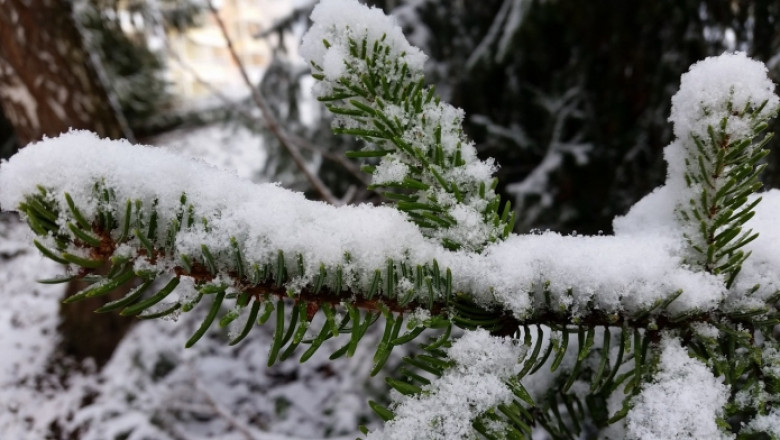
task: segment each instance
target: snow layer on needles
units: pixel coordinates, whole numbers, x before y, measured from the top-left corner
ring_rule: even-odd
[[[691,66],[688,72],[682,75],[680,89],[672,98],[672,111],[669,119],[674,125],[674,133],[677,138],[688,141],[692,135],[701,138],[707,138],[707,126],[718,127],[723,117],[735,112],[741,113],[746,107],[751,111],[757,109],[766,102],[761,114],[768,115],[777,106],[780,99],[774,93],[775,86],[767,76],[767,68],[763,63],[750,59],[743,51],[714,57],[710,57]],[[750,118],[732,118],[727,129],[733,138],[746,137],[752,133]],[[733,107],[727,107],[730,101]]]
[[[92,194],[94,183],[102,179],[106,186],[115,189],[117,201],[140,199],[146,208],[156,202],[160,225],[167,225],[180,209],[180,198],[185,192],[198,220],[203,216],[209,219],[210,233],[205,233],[200,228],[182,232],[177,237],[177,253],[200,256],[202,243],[216,250],[229,248],[231,236],[246,244],[243,248],[249,261],[266,259],[281,249],[291,257],[301,254],[309,273],[318,273],[320,263],[335,266],[344,262],[345,251],[364,269],[384,267],[388,258],[403,260],[407,251],[412,250],[414,259],[431,261],[439,247],[421,235],[417,228],[395,209],[362,205],[337,208],[328,204],[306,200],[302,195],[271,184],[254,184],[206,165],[157,148],[133,145],[125,141],[102,140],[86,131],[72,131],[67,134],[26,147],[0,168],[0,203],[5,210],[18,207],[25,194],[35,193],[37,184],[52,189],[61,206],[66,206],[63,193],[68,192],[78,207],[91,207],[82,210],[87,219],[94,216],[96,207]]]
[[[715,308],[725,296],[726,291],[720,278],[703,272],[694,272],[684,267],[679,256],[680,242],[661,235],[597,236],[563,236],[556,233],[549,232],[539,235],[514,236],[489,249],[486,256],[506,283],[498,292],[500,298],[510,301],[512,289],[524,288],[534,293],[536,308],[545,307],[544,289],[550,292],[551,306],[554,310],[569,310],[575,315],[588,313],[590,308],[606,311],[625,310],[635,312],[643,309],[679,290],[685,292],[668,309],[673,312],[694,309],[707,310]]]
[[[700,153],[694,139],[707,143],[710,128],[718,133],[722,128],[726,137],[733,140],[753,138],[757,120],[765,120],[777,111],[780,99],[774,92],[775,86],[768,76],[766,67],[763,63],[748,58],[745,53],[737,52],[707,58],[694,64],[681,78],[680,90],[672,97],[672,107],[670,117],[676,139],[663,151],[668,167],[666,185],[678,199],[676,203],[685,208],[691,199],[699,199],[701,190],[697,184],[688,185],[685,179],[686,163],[697,164]],[[725,184],[724,178],[718,178],[713,183],[717,188]],[[697,224],[691,227],[692,235],[696,235]],[[725,119],[725,127],[720,126]]]
[[[427,57],[417,48],[408,43],[400,27],[393,18],[386,16],[382,10],[374,7],[370,8],[361,4],[356,0],[323,0],[314,9],[311,15],[313,25],[304,36],[300,48],[300,54],[306,59],[322,67],[324,75],[331,80],[336,80],[344,74],[345,69],[344,60],[349,56],[349,38],[359,41],[365,36],[370,41],[380,40],[384,37],[392,51],[391,58],[398,58],[409,65],[410,70],[421,70]],[[324,40],[328,41],[329,47],[323,45]]]
[[[51,189],[61,206],[65,206],[63,193],[68,192],[87,217],[94,215],[95,201],[91,195],[94,182],[101,179],[116,191],[117,200],[141,200],[145,207],[156,201],[161,225],[167,224],[179,211],[181,193],[185,192],[197,215],[209,218],[210,234],[198,227],[178,233],[176,254],[200,255],[202,243],[224,256],[223,265],[229,268],[230,238],[236,237],[248,261],[269,261],[282,249],[292,265],[295,257],[302,254],[307,274],[317,274],[321,263],[332,269],[339,265],[360,275],[361,285],[345,285],[361,292],[376,269],[383,270],[389,257],[411,265],[432,263],[435,258],[441,267],[452,269],[454,290],[468,293],[483,305],[499,304],[522,318],[537,308],[551,307],[579,314],[591,307],[608,312],[637,311],[681,289],[684,294],[671,305],[673,313],[694,309],[703,311],[718,308],[726,294],[721,278],[685,267],[679,257],[681,241],[652,229],[642,233],[636,218],[623,219],[622,233],[615,236],[562,236],[552,232],[513,237],[488,247],[482,254],[448,251],[421,233],[403,214],[389,207],[360,206],[336,207],[304,199],[303,195],[268,184],[255,184],[161,149],[132,145],[123,141],[101,140],[89,132],[77,131],[27,147],[0,167],[0,202],[4,209],[13,209],[40,184]],[[753,271],[747,265],[740,282],[746,285],[765,280],[767,275],[759,269],[780,260],[777,248],[760,244],[761,237],[754,244],[760,265]],[[780,200],[776,203],[760,204],[753,229],[772,234],[771,219],[780,216]],[[303,278],[289,288],[299,288],[312,281]],[[160,270],[178,261],[158,262]],[[352,257],[345,263],[345,252]]]

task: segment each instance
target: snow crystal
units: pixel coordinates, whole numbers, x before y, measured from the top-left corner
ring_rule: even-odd
[[[404,440],[414,438],[423,438],[435,440],[475,439],[477,435],[471,424],[480,414],[502,403],[510,402],[514,395],[504,382],[519,372],[526,347],[514,344],[511,338],[492,337],[485,329],[467,332],[452,345],[448,352],[449,358],[455,362],[455,367],[447,370],[442,377],[426,387],[420,396],[404,397],[394,408],[396,418],[386,423],[383,431],[374,431],[367,436],[367,440]]]
[[[677,339],[666,338],[661,342],[662,348],[659,370],[651,384],[647,385],[633,401],[633,407],[628,413],[626,420],[628,438],[643,440],[667,440],[688,438],[703,439],[725,439],[734,437],[721,432],[716,423],[716,418],[720,416],[729,395],[729,388],[722,383],[723,379],[714,377],[707,366],[697,360],[691,358]]]
[[[389,154],[376,168],[372,177],[372,183],[378,185],[382,184],[402,182],[409,172],[409,167],[404,163],[394,154]]]
[[[720,333],[719,329],[715,326],[707,323],[702,322],[698,322],[691,326],[692,330],[698,335],[705,338],[716,339],[719,337]]]

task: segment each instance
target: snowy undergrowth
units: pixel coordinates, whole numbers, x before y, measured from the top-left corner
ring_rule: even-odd
[[[198,316],[186,316],[181,322],[153,321],[141,323],[126,336],[109,363],[100,373],[91,404],[78,410],[65,425],[68,431],[81,433],[79,438],[100,440],[124,434],[129,439],[189,439],[200,438],[278,440],[326,438],[354,438],[356,425],[374,419],[363,404],[370,384],[352,379],[356,376],[366,377],[366,358],[372,354],[362,350],[355,357],[334,362],[321,355],[302,365],[295,362],[280,363],[273,368],[265,367],[272,335],[263,331],[254,332],[239,348],[226,346],[224,333],[212,335],[190,350],[183,351],[181,347],[198,324]]]
[[[0,290],[4,303],[0,311],[0,381],[0,436],[7,438],[29,439],[44,438],[51,422],[67,415],[74,407],[78,407],[82,397],[91,382],[80,373],[68,374],[66,365],[60,370],[49,366],[50,357],[55,353],[58,341],[57,332],[59,303],[63,293],[61,286],[41,285],[34,282],[39,277],[53,276],[62,271],[61,266],[42,257],[29,243],[29,232],[16,217],[5,213],[0,215]],[[66,376],[65,384],[58,378],[60,374]],[[64,391],[68,388],[79,390],[71,393]]]

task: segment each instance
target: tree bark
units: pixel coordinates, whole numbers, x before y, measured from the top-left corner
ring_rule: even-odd
[[[101,136],[113,138],[127,137],[131,134],[113,105],[83,44],[83,40],[72,14],[70,2],[66,0],[0,0],[0,105],[12,125],[21,145],[38,140],[45,136],[55,136],[72,128],[92,130]]]
[[[0,0],[0,106],[12,126],[21,146],[48,136],[56,136],[72,128],[90,130],[103,137],[118,138],[132,136],[117,106],[112,101],[85,46],[68,0]],[[100,367],[108,360],[133,321],[110,314],[96,316],[93,312],[103,301],[85,301],[60,308],[61,353],[78,359],[93,358]],[[69,295],[87,286],[82,282],[72,282],[67,289]]]

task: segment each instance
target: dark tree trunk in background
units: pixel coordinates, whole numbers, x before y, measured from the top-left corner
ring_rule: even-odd
[[[122,120],[113,107],[83,44],[82,38],[74,21],[69,0],[0,0],[0,103],[4,113],[12,125],[21,145],[41,139],[44,135],[55,136],[72,128],[89,129],[105,137],[117,138],[129,136]]]
[[[130,136],[122,117],[115,110],[92,62],[73,18],[69,0],[0,0],[0,105],[22,146],[46,136],[55,136],[72,128],[91,130],[104,137],[118,138]],[[105,301],[81,301],[62,308],[60,329],[63,353],[81,359],[94,358],[99,366],[105,364],[133,321],[114,314],[96,315],[92,312]],[[83,281],[69,284],[67,294],[75,293],[85,287]]]

